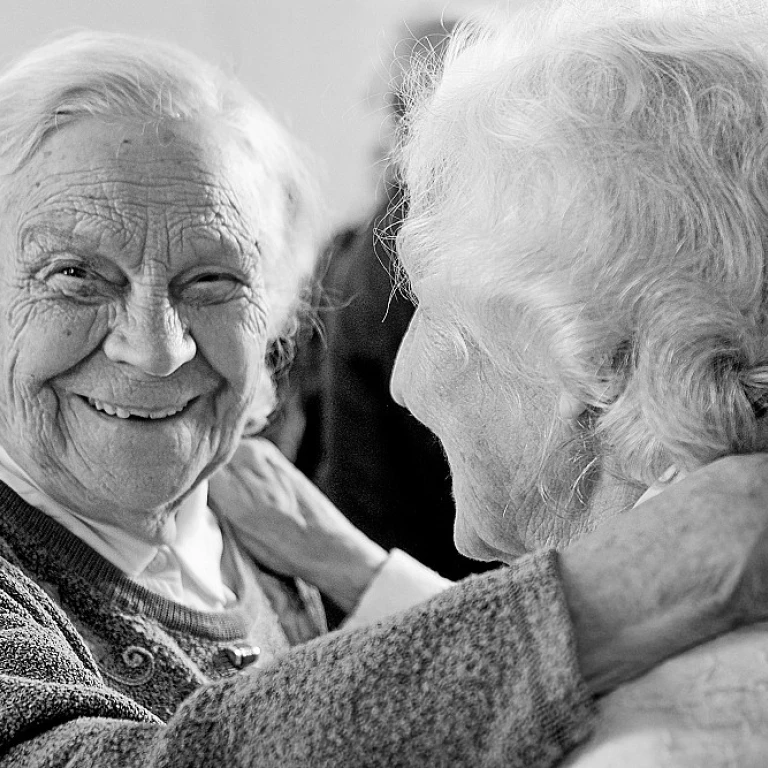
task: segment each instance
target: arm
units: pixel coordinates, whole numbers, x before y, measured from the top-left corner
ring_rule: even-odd
[[[364,630],[336,633],[296,649],[264,669],[203,687],[186,701],[166,726],[150,718],[117,714],[118,697],[96,679],[54,671],[34,677],[13,662],[38,627],[32,613],[56,611],[38,589],[33,609],[19,604],[14,612],[13,653],[5,654],[0,679],[7,718],[16,713],[16,735],[0,747],[0,766],[110,768],[177,766],[370,766],[477,765],[549,766],[588,734],[592,706],[577,668],[567,614],[557,576],[556,557],[551,553],[527,557],[512,567],[468,581],[395,619]],[[39,710],[29,707],[31,691],[42,702],[67,678],[75,702]],[[11,617],[7,611],[2,623],[7,626]]]
[[[645,672],[668,657],[738,626],[766,619],[768,589],[768,457],[759,455],[724,458],[702,469],[648,501],[602,524],[597,530],[570,545],[560,554],[564,589],[574,625],[581,668],[593,693],[604,693]]]
[[[266,439],[252,438],[242,440],[229,464],[209,479],[209,503],[218,516],[226,518],[234,527],[241,543],[253,558],[280,574],[299,577],[314,585],[346,611],[351,611],[387,559],[386,551],[349,522],[318,488],[290,463],[274,445]]]
[[[762,455],[726,458],[704,468],[650,500],[602,524],[597,530],[572,544],[561,553],[563,584],[575,631],[581,669],[593,694],[603,693],[644,672],[666,658],[740,624],[763,619],[768,587],[768,538],[761,538],[768,513],[768,459]],[[245,536],[245,543],[257,543],[256,558],[266,549],[279,554],[282,573],[301,567],[297,574],[314,584],[318,581],[312,570],[318,569],[322,583],[334,590],[334,580],[345,580],[348,597],[362,600],[361,621],[372,621],[446,587],[447,582],[418,564],[387,561],[382,585],[372,579],[381,565],[366,568],[365,537],[359,532],[348,538],[350,525],[332,504],[270,445],[265,455],[275,459],[265,465],[260,441],[249,441],[234,457],[240,473],[227,470],[213,484]],[[284,497],[271,496],[264,505],[268,487],[282,487]],[[394,585],[392,603],[380,596],[389,582]],[[255,485],[244,467],[255,466],[261,482]],[[265,537],[261,541],[262,519],[266,516]],[[279,533],[284,525],[291,527],[289,535]],[[357,558],[359,567],[347,566]]]
[[[363,626],[428,599],[449,586],[450,582],[398,550],[388,553],[353,525],[317,487],[312,483],[267,439],[251,438],[242,441],[229,464],[217,472],[209,481],[209,503],[220,518],[226,518],[233,526],[240,542],[255,560],[284,575],[299,577],[319,588],[349,615],[345,627]]]

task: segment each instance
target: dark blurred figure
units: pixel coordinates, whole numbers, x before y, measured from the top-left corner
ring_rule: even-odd
[[[376,213],[364,225],[339,235],[329,255],[328,268],[323,283],[329,308],[322,313],[327,335],[327,348],[322,367],[322,459],[313,477],[320,487],[352,522],[385,548],[400,548],[448,578],[460,578],[485,567],[460,555],[453,544],[454,511],[448,465],[437,439],[404,409],[394,403],[389,394],[389,381],[398,348],[414,310],[409,300],[393,290],[394,242],[403,214],[403,194],[392,173],[387,175],[384,194]],[[388,120],[396,123],[403,115],[403,78],[414,59],[428,56],[438,61],[453,24],[440,20],[417,26],[396,47],[390,90],[387,97]]]
[[[394,403],[389,394],[389,381],[398,347],[414,309],[407,299],[393,291],[388,270],[392,258],[378,231],[394,234],[399,222],[397,199],[386,201],[368,224],[358,229],[345,249],[335,253],[338,266],[327,290],[341,302],[336,310],[326,313],[327,351],[324,363],[323,398],[323,458],[314,480],[352,522],[387,549],[398,547],[449,578],[461,578],[479,566],[456,553],[452,535],[454,512],[448,466],[437,439],[404,409]]]

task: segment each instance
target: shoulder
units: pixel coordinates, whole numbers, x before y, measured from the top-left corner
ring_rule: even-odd
[[[644,676],[619,688],[601,700],[594,738],[574,753],[564,766],[597,768],[619,765],[635,768],[666,766],[696,766],[765,765],[768,761],[768,624],[761,624],[724,635],[665,662]]]
[[[85,717],[123,718],[139,721],[157,721],[152,715],[133,701],[108,688],[104,683],[93,659],[84,642],[63,613],[40,587],[4,558],[0,557],[0,628],[2,635],[0,646],[0,754],[8,747],[35,734],[40,734],[69,720]]]
[[[30,653],[37,653],[35,642],[44,642],[43,648],[47,653],[57,649],[62,652],[88,674],[99,676],[95,663],[85,644],[64,613],[53,601],[44,590],[4,557],[0,557],[0,626],[5,632],[4,641],[0,649],[0,654],[8,655],[11,648],[19,661]],[[0,669],[7,671],[3,662]],[[50,660],[55,656],[51,653]]]

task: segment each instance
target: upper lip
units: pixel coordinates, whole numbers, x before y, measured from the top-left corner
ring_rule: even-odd
[[[85,398],[92,407],[114,416],[125,419],[134,416],[150,419],[158,419],[167,417],[180,412],[195,398],[191,398],[171,404],[159,406],[154,406],[150,408],[146,406],[136,406],[128,404],[119,404],[89,396]]]

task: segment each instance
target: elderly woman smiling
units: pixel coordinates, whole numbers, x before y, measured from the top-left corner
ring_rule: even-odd
[[[765,458],[720,462],[562,553],[540,551],[494,573],[463,583],[393,619],[300,644],[323,631],[323,621],[313,592],[299,581],[314,539],[327,558],[317,557],[317,573],[339,570],[329,543],[353,540],[348,568],[390,573],[391,560],[343,526],[321,495],[258,440],[242,442],[224,488],[269,467],[263,498],[274,501],[283,491],[314,537],[291,559],[265,559],[264,538],[276,518],[250,517],[225,494],[207,504],[207,478],[233,455],[249,421],[262,421],[270,406],[266,348],[291,323],[301,284],[314,259],[315,206],[305,171],[289,138],[240,87],[193,57],[160,44],[118,36],[85,34],[63,39],[32,53],[0,76],[0,360],[0,766],[176,766],[551,765],[591,731],[592,693],[607,691],[678,650],[768,614],[759,565],[768,548]],[[514,391],[470,342],[467,366],[457,368],[442,332],[443,317],[431,315],[428,284],[407,257],[424,302],[414,332],[424,355],[452,375],[451,411],[483,450],[477,457],[436,422],[456,467],[460,520],[475,519],[484,556],[530,543],[523,521],[509,538],[489,533],[467,488],[468,468],[480,482],[473,491],[508,506],[498,492],[500,455],[517,465],[505,427],[534,426],[548,403],[546,390],[524,410],[486,407]],[[482,515],[502,532],[522,511],[496,517],[486,503]],[[737,509],[724,516],[722,485],[740,489]],[[477,382],[486,401],[478,413],[466,409]],[[239,670],[267,656],[277,657],[250,675]],[[656,530],[665,536],[654,549],[642,544]],[[622,564],[624,582],[605,579]],[[638,547],[610,545],[620,534]],[[423,415],[410,386],[406,399]],[[435,377],[437,396],[450,394]]]
[[[34,82],[36,61],[9,75],[4,82],[2,143],[4,168],[22,166],[12,180],[4,179],[3,254],[15,254],[12,271],[6,270],[2,288],[3,317],[0,332],[4,370],[0,411],[4,439],[3,479],[130,574],[143,574],[149,585],[163,580],[164,550],[156,557],[157,545],[176,540],[176,528],[186,525],[187,540],[201,542],[201,529],[209,529],[208,548],[176,552],[188,560],[190,584],[167,584],[171,592],[185,593],[192,607],[219,608],[233,596],[222,584],[213,594],[201,571],[220,568],[221,537],[205,505],[205,486],[199,482],[227,457],[242,431],[253,393],[268,375],[262,361],[267,340],[285,319],[299,279],[312,259],[310,207],[303,199],[289,207],[285,194],[304,195],[297,166],[273,123],[254,111],[229,114],[232,125],[178,120],[149,124],[135,102],[133,116],[87,117],[108,108],[109,90],[74,86],[73,70],[83,68],[87,56],[119,59],[120,49],[107,43],[99,50],[84,43],[47,54],[58,61]],[[179,115],[194,108],[188,101],[217,97],[199,89],[185,102],[181,87],[167,94]],[[250,121],[257,124],[266,149],[257,164],[245,139]],[[173,67],[181,86],[183,62],[150,50],[159,66]],[[300,600],[291,611],[307,623],[301,640],[318,633]],[[123,101],[142,99],[141,83]],[[275,242],[276,233],[287,233],[291,243]],[[276,252],[291,254],[280,260],[278,281]],[[293,179],[287,193],[280,175]],[[57,96],[55,112],[46,101]],[[29,99],[19,103],[18,89]]]
[[[635,4],[588,1],[532,4],[509,21],[502,19],[467,30],[455,43],[436,91],[412,109],[404,149],[404,176],[409,192],[409,215],[397,242],[418,306],[393,375],[392,393],[440,437],[451,465],[457,508],[456,539],[461,551],[480,559],[508,559],[539,546],[563,546],[637,501],[647,487],[659,492],[668,481],[724,454],[763,450],[768,443],[768,305],[766,301],[766,243],[768,206],[768,30],[763,3],[644,2]],[[604,701],[602,729],[577,765],[764,765],[768,756],[768,634],[755,628],[674,661]]]

